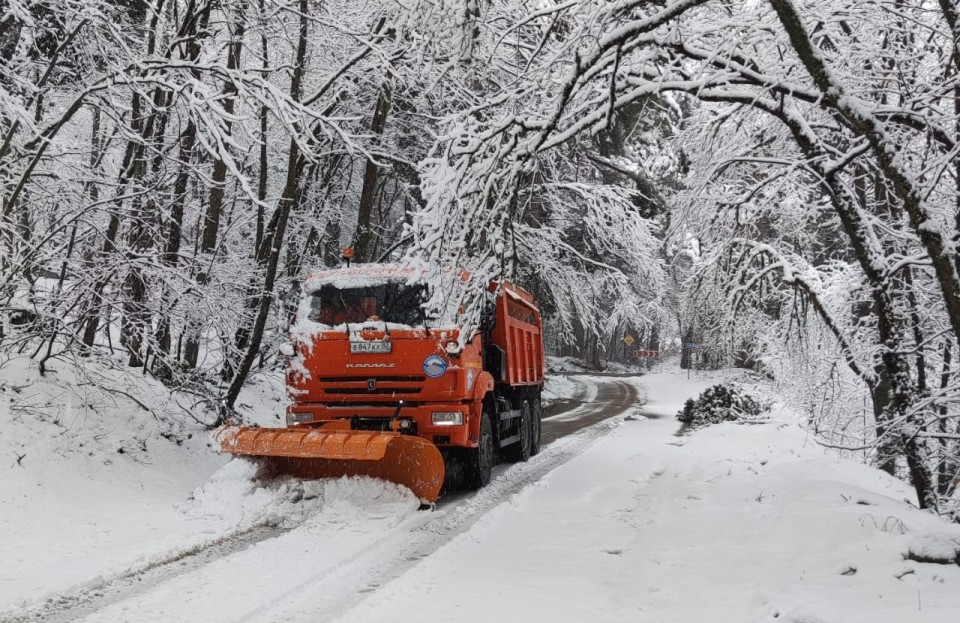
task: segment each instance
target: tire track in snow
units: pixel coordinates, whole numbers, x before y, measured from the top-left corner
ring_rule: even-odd
[[[32,607],[21,613],[0,615],[0,623],[66,623],[143,592],[155,585],[211,563],[217,560],[246,549],[254,544],[295,528],[296,526],[283,528],[262,524],[258,524],[215,540],[212,544],[202,545],[157,561],[73,593],[52,598],[40,605]]]
[[[281,620],[290,622],[301,621],[307,622],[335,620],[366,600],[381,587],[397,579],[456,537],[469,531],[486,513],[559,467],[580,455],[619,423],[612,420],[637,405],[637,387],[626,381],[615,381],[611,383],[603,382],[607,391],[598,394],[597,402],[584,409],[583,416],[570,421],[579,425],[575,430],[563,429],[554,431],[560,438],[526,463],[512,464],[501,469],[486,487],[464,498],[438,503],[435,517],[408,532],[395,534],[389,553],[381,549],[355,559],[335,577],[329,576],[308,587],[300,587],[297,594],[291,593],[275,600],[260,612],[263,616],[243,619],[251,623]],[[358,578],[362,579],[363,587],[357,588]],[[600,402],[601,395],[610,402]]]

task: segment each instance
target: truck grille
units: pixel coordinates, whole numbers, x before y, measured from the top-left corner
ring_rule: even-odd
[[[320,377],[321,388],[325,394],[343,396],[399,396],[420,394],[423,389],[422,384],[425,380],[425,376],[372,376],[366,377],[344,376],[342,377]]]

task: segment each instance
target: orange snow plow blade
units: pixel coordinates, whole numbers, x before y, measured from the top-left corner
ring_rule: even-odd
[[[407,487],[419,498],[432,502],[437,499],[444,480],[444,461],[437,447],[424,439],[396,432],[354,431],[333,423],[319,428],[296,428],[284,429],[229,427],[222,430],[218,436],[222,452],[243,456],[260,458],[269,464],[277,474],[286,474],[301,478],[321,478],[347,476],[366,476],[386,480]]]

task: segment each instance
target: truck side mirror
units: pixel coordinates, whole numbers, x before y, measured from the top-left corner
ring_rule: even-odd
[[[482,313],[481,312],[480,327],[481,331],[488,333],[494,329],[496,322],[496,307],[495,303],[491,301],[487,301],[484,305]]]

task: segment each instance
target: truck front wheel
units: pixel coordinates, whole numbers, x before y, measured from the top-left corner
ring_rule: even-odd
[[[465,483],[470,490],[478,490],[489,483],[495,458],[495,450],[491,420],[489,414],[484,410],[481,420],[479,444],[477,448],[467,449]]]

